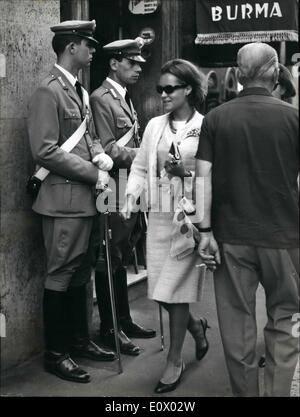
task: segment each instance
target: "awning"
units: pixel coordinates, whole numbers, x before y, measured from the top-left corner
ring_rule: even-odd
[[[287,41],[298,42],[298,0],[281,0],[277,1],[249,0],[196,0],[196,10],[197,36],[194,43],[201,45],[211,45],[232,44],[254,42],[276,42]]]

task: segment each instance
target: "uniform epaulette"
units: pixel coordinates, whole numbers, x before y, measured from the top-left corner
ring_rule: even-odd
[[[105,94],[109,93],[109,90],[108,89],[101,86],[100,88],[99,86],[99,90],[98,90],[101,96],[105,95]]]
[[[114,98],[118,98],[117,94],[116,93],[112,87],[110,90],[109,88],[109,91]]]
[[[64,89],[68,89],[67,85],[66,85],[61,76],[58,76],[57,79],[60,83]]]
[[[67,85],[66,85],[61,76],[58,76],[53,74],[49,74],[49,75],[44,81],[48,86],[52,81],[56,80],[63,88],[64,89],[68,89]]]
[[[52,75],[54,74],[49,74],[44,80],[43,82],[48,85],[49,84],[56,79],[56,76]]]

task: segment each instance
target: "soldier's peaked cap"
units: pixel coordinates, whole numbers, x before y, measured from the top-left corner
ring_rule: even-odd
[[[95,44],[99,43],[93,36],[96,28],[96,24],[95,20],[90,21],[74,20],[68,20],[70,21],[65,21],[51,27],[51,31],[55,33],[55,35],[73,35],[81,37],[90,41]]]
[[[141,52],[144,42],[142,38],[138,38],[134,39],[127,39],[119,40],[115,41],[103,46],[103,50],[107,52],[110,55],[115,55],[139,62],[146,62],[146,60],[142,57]]]

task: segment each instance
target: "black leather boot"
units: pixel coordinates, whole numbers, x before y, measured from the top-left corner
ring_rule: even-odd
[[[136,323],[133,322],[130,314],[130,310],[128,297],[127,276],[127,272],[126,268],[122,266],[118,268],[116,272],[117,292],[117,296],[119,300],[118,304],[120,317],[120,324],[121,328],[128,338],[152,338],[156,336],[156,331],[152,329],[146,329]]]
[[[44,362],[45,370],[50,373],[54,374],[62,379],[75,382],[86,383],[90,382],[90,375],[76,364],[70,357],[69,354],[63,354],[56,352],[46,351],[44,358]]]
[[[118,337],[120,349],[121,353],[133,356],[138,356],[141,352],[141,351],[140,347],[133,344],[132,342],[126,335],[122,330],[118,330]],[[101,342],[110,348],[116,350],[115,338],[114,333],[114,329],[110,329],[105,333],[100,332],[100,338]]]
[[[131,317],[128,297],[127,274],[127,269],[121,265],[115,272],[116,290],[116,295],[118,302],[118,307],[121,327],[123,322],[128,322],[132,321]]]
[[[44,327],[46,347],[46,351],[44,357],[44,364],[45,370],[63,379],[75,382],[81,382],[85,383],[90,381],[90,377],[88,373],[82,369],[70,358],[67,350],[66,329],[66,316],[65,312],[66,304],[66,294],[63,292],[54,291],[45,289],[44,294],[43,306],[44,320]]]
[[[97,361],[112,361],[116,359],[115,353],[111,351],[103,349],[90,340],[88,328],[87,311],[86,286],[84,286],[69,288],[67,294],[67,298],[69,317],[70,339],[70,353],[72,357],[83,357]]]
[[[95,286],[97,302],[99,314],[101,325],[101,333],[106,333],[109,329],[113,328],[112,310],[111,306],[108,276],[105,270],[99,271],[95,270]],[[118,305],[116,305],[116,309],[117,319],[119,323],[118,310]],[[114,287],[116,287],[116,283],[114,283]],[[115,295],[117,299],[116,290]],[[116,304],[118,304],[117,301],[116,299]]]
[[[43,308],[44,328],[45,342],[47,351],[53,351],[63,353],[67,353],[66,346],[66,331],[65,312],[66,296],[65,292],[62,292],[45,289],[44,291]]]
[[[112,314],[112,309],[110,299],[109,284],[107,272],[102,271],[95,271],[95,286],[100,319],[101,323],[100,330],[100,342],[111,349],[116,350]],[[119,313],[121,310],[127,319],[129,315],[129,320],[131,321],[129,310],[127,291],[126,269],[125,272],[119,269],[113,275],[116,304],[116,311],[118,326],[118,336],[121,354],[122,353],[129,355],[136,356],[140,354],[140,348],[132,343],[132,342],[122,330],[120,326],[120,320]],[[126,288],[124,293],[124,280]]]

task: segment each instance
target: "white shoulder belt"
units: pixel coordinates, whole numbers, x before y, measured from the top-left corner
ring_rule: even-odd
[[[87,126],[87,122],[88,116],[86,115],[84,119],[80,125],[74,133],[64,142],[60,148],[61,149],[68,153],[72,151],[79,142],[83,136],[86,130]],[[49,175],[50,171],[42,167],[38,169],[38,170],[34,175],[34,177],[38,178],[40,181],[44,181],[47,176]],[[83,88],[82,87],[83,95],[83,99],[84,105],[88,107],[89,109],[89,97],[87,91]]]
[[[121,147],[125,147],[132,138],[135,133],[137,130],[137,121],[136,119],[134,123],[128,132],[119,139],[116,142],[117,145]]]

